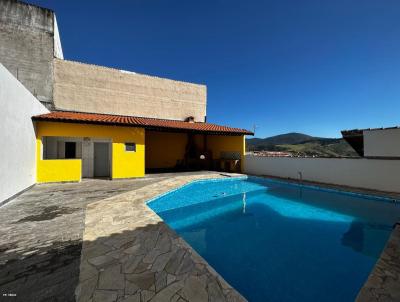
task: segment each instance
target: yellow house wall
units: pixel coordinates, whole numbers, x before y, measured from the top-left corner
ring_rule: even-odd
[[[145,133],[143,128],[81,124],[45,122],[37,122],[36,128],[37,146],[37,182],[79,181],[81,178],[81,160],[42,160],[42,137],[49,136],[78,137],[84,137],[110,139],[112,144],[112,148],[111,177],[114,179],[119,178],[144,177],[145,139]],[[136,142],[136,152],[125,152],[125,142]]]
[[[82,163],[80,159],[58,159],[56,160],[38,160],[37,171],[37,182],[40,183],[52,182],[81,181],[81,171]]]
[[[146,131],[146,168],[171,168],[175,167],[178,160],[183,160],[188,139],[188,133],[175,133],[151,131]],[[244,136],[207,135],[207,149],[212,151],[213,159],[219,159],[221,155],[221,152],[227,151],[240,152],[242,161],[242,169],[245,151],[245,141]],[[199,151],[204,149],[204,134],[194,134],[194,141]]]
[[[245,135],[238,136],[234,136],[212,135],[207,135],[207,145],[208,149],[212,151],[212,155],[213,159],[219,159],[221,156],[221,152],[240,152],[241,158],[241,169],[243,172],[244,166],[245,144]]]
[[[207,146],[212,152],[213,159],[219,159],[221,155],[221,152],[228,152],[232,151],[236,152],[240,152],[242,158],[245,153],[245,143],[244,136],[233,136],[213,135],[207,135]]]
[[[150,131],[146,131],[146,168],[174,168],[178,160],[182,160],[184,157],[188,134],[186,133],[177,133]]]

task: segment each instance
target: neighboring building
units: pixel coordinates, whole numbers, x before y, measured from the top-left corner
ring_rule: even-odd
[[[54,64],[54,102],[55,108],[62,110],[95,113],[138,116],[178,120],[184,120],[190,116],[194,117],[194,121],[204,122],[206,114],[206,86],[139,74],[105,67],[55,59]]]
[[[206,86],[128,72],[111,68],[63,60],[54,11],[14,1],[7,0],[0,3],[0,80],[5,79],[0,85],[4,91],[0,96],[0,103],[8,109],[4,113],[7,117],[0,119],[1,139],[7,142],[7,151],[2,157],[3,171],[7,171],[7,162],[20,162],[22,153],[28,169],[21,173],[4,173],[0,175],[0,183],[9,184],[6,194],[0,196],[0,203],[35,182],[79,181],[84,177],[103,177],[114,179],[144,176],[146,171],[201,170],[242,171],[245,149],[245,135],[252,135],[251,131],[206,123]],[[36,101],[35,95],[51,112],[38,102],[31,106],[25,102]],[[24,134],[21,139],[15,134],[19,131]],[[15,139],[9,139],[10,132],[15,135]],[[19,80],[31,93],[26,90],[15,78]],[[36,171],[36,178],[32,173],[33,167]],[[9,70],[2,68],[1,63]]]
[[[389,128],[361,129],[347,130],[343,130],[342,133],[343,138],[347,141],[360,156],[374,158],[400,158],[400,127],[391,127]]]
[[[293,157],[293,154],[289,152],[277,151],[252,151],[248,153],[250,154],[249,155],[259,156],[270,157]]]
[[[54,57],[63,58],[62,50],[55,15],[53,11],[43,8],[13,0],[0,0],[0,62],[40,101],[48,108],[53,108],[53,61]]]
[[[55,14],[52,10],[35,6],[14,0],[1,0],[0,5],[0,62],[35,96],[49,109],[123,115],[130,115],[179,120],[183,120],[192,115],[195,121],[204,122],[206,114],[206,86],[160,78],[111,68],[63,60],[63,53]]]

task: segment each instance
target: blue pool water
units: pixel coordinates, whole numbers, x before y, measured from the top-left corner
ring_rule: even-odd
[[[316,189],[260,178],[251,178],[245,179],[234,179],[202,181],[192,183],[152,201],[148,205],[172,228],[181,236],[204,258],[235,288],[250,301],[353,301],[377,260],[392,230],[392,226],[400,217],[400,206],[386,200],[351,194]]]

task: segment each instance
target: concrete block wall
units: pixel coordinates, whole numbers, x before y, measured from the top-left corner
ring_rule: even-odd
[[[190,116],[194,117],[195,121],[204,122],[206,113],[206,86],[133,73],[110,68],[63,60],[54,59],[54,103],[56,108],[64,110],[122,115],[127,115],[182,120]]]
[[[55,15],[53,11],[13,0],[0,0],[0,62],[33,94],[44,104],[50,108],[52,107],[53,89],[53,59],[55,55],[62,58],[62,50],[57,28],[55,31]]]
[[[265,157],[245,155],[245,173],[255,175],[266,175],[280,177],[284,178],[299,179],[299,171],[301,173],[303,180],[360,188],[390,192],[400,193],[400,160],[378,159],[354,158],[305,158],[271,157]]]
[[[0,102],[1,106],[0,115],[0,140],[2,144],[0,151],[0,204],[11,197],[34,184],[36,180],[36,138],[34,126],[30,117],[34,115],[50,112],[1,64],[0,65]]]
[[[206,86],[149,76],[103,67],[62,60],[63,55],[56,17],[53,11],[14,0],[0,0],[0,62],[34,95],[49,109],[55,109],[123,115],[129,115],[169,119],[183,120],[190,116],[194,117],[195,121],[204,122],[206,114]]]

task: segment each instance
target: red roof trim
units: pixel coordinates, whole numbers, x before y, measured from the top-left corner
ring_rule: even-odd
[[[76,112],[57,111],[31,117],[33,120],[38,121],[63,122],[72,123],[81,123],[124,126],[137,127],[142,127],[147,129],[160,130],[168,130],[192,132],[216,134],[243,135],[253,135],[252,132],[244,129],[228,127],[209,123],[197,122],[193,123],[175,120],[170,120],[129,116],[89,113]]]

